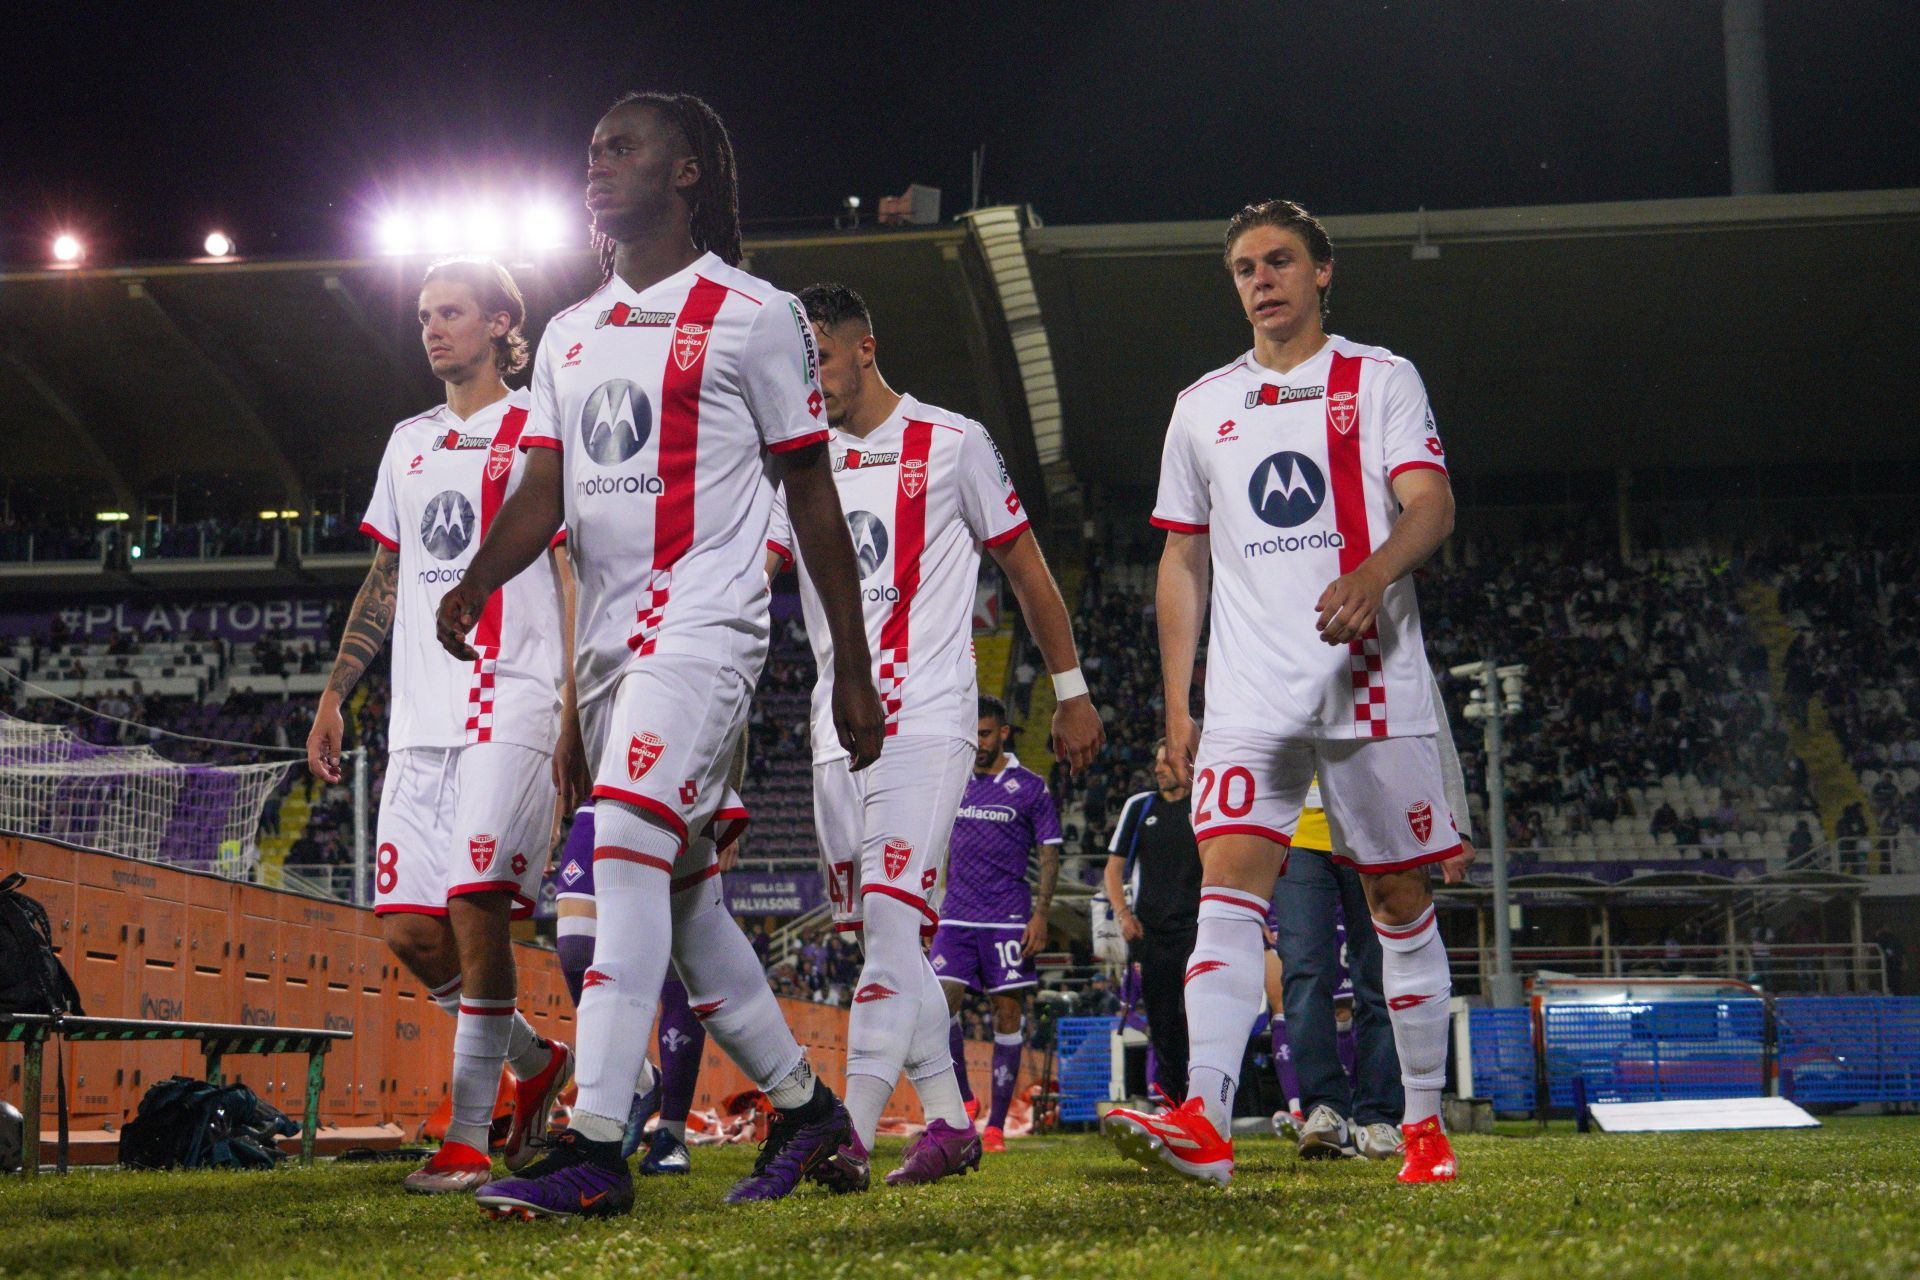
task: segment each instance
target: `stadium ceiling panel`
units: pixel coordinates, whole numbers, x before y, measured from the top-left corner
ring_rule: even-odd
[[[249,510],[259,486],[307,492],[350,507],[362,499],[393,423],[437,402],[443,393],[424,362],[414,310],[425,259],[371,258],[150,265],[0,273],[0,348],[19,362],[0,361],[0,432],[9,442],[0,479],[85,480],[89,491],[153,493],[190,474],[243,493]],[[882,369],[896,388],[981,420],[993,433],[1023,491],[1040,491],[1040,473],[1020,394],[1019,374],[980,258],[963,226],[749,239],[747,268],[791,291],[817,281],[841,281],[863,292],[874,314]],[[590,253],[574,251],[510,265],[528,301],[528,335],[536,343],[548,317],[594,290],[600,273]]]
[[[1331,329],[1411,357],[1423,373],[1458,473],[1477,474],[1829,462],[1837,458],[1920,458],[1912,412],[1920,400],[1920,366],[1885,354],[1889,338],[1912,332],[1911,282],[1920,276],[1920,192],[1906,190],[1329,217],[1337,255]],[[1247,349],[1248,333],[1221,261],[1222,221],[1032,228],[1025,235],[1059,370],[1069,455],[1082,479],[1122,486],[1152,486],[1168,414],[1179,390]]]

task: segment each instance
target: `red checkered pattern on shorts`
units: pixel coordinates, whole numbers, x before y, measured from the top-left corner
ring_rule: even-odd
[[[491,742],[494,719],[494,707],[498,657],[500,650],[498,646],[474,646],[478,657],[473,663],[472,677],[469,693],[469,714],[466,724],[466,741],[468,745]]]
[[[654,570],[651,574],[645,600],[637,606],[635,627],[627,642],[629,649],[643,655],[651,653],[664,615],[670,592],[672,576],[671,570]]]
[[[1387,737],[1386,691],[1380,641],[1376,631],[1370,631],[1364,638],[1349,643],[1356,737]]]

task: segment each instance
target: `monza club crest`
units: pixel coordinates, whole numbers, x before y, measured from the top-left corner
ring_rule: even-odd
[[[1433,827],[1433,808],[1428,800],[1419,800],[1407,808],[1406,814],[1410,829],[1417,842],[1424,846],[1429,842]]]
[[[474,835],[469,842],[469,850],[471,861],[477,873],[484,873],[493,861],[497,843],[496,836],[489,834]]]
[[[648,731],[631,736],[627,756],[627,770],[631,780],[638,781],[650,771],[662,754],[665,744],[663,739]]]
[[[883,865],[886,876],[890,880],[897,879],[905,869],[913,853],[912,845],[907,841],[895,838],[887,841],[883,849]]]
[[[674,360],[681,371],[688,371],[699,360],[704,352],[711,331],[710,326],[694,323],[684,323],[677,326],[672,345]]]
[[[922,459],[906,459],[901,462],[900,482],[902,489],[909,500],[917,498],[926,487],[926,461]]]
[[[507,474],[512,464],[513,456],[513,444],[503,441],[494,441],[491,446],[486,471],[487,480],[498,482]]]
[[[1331,424],[1343,436],[1351,432],[1357,420],[1357,393],[1353,391],[1333,392],[1328,398],[1328,417]]]

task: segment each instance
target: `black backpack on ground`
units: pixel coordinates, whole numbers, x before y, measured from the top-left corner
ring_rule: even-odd
[[[54,949],[48,917],[41,903],[19,891],[26,878],[18,872],[0,878],[0,1012],[45,1014],[60,1013],[83,1015],[79,992]]]
[[[20,891],[26,877],[17,871],[0,879],[0,1012],[85,1016],[76,985],[54,950],[48,917],[40,902]],[[64,1054],[56,1042],[54,1049],[57,1107],[57,1167],[64,1174],[68,1157],[69,1115],[64,1074]],[[39,1137],[23,1134],[24,1159],[39,1160]]]
[[[245,1085],[218,1085],[178,1075],[150,1087],[141,1101],[136,1117],[124,1126],[120,1140],[120,1164],[132,1168],[271,1168],[285,1155],[275,1146],[275,1137],[296,1135],[298,1128],[288,1117],[262,1101]]]

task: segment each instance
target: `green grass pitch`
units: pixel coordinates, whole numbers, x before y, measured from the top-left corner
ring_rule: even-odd
[[[245,1174],[78,1171],[66,1178],[0,1179],[0,1276],[419,1277],[669,1276],[1026,1277],[1384,1277],[1401,1280],[1747,1277],[1910,1277],[1920,1274],[1920,1122],[1896,1118],[1831,1120],[1821,1131],[1619,1136],[1525,1129],[1457,1140],[1463,1178],[1449,1187],[1400,1188],[1389,1164],[1306,1164],[1275,1139],[1241,1139],[1237,1180],[1225,1193],[1123,1164],[1103,1140],[1081,1135],[1016,1141],[976,1175],[910,1191],[880,1187],[877,1173],[896,1164],[900,1143],[882,1142],[873,1193],[837,1199],[812,1186],[778,1205],[726,1208],[720,1195],[752,1162],[751,1148],[696,1149],[690,1178],[642,1180],[635,1214],[614,1222],[488,1223],[463,1199],[405,1197],[398,1186],[406,1165],[325,1167]]]

